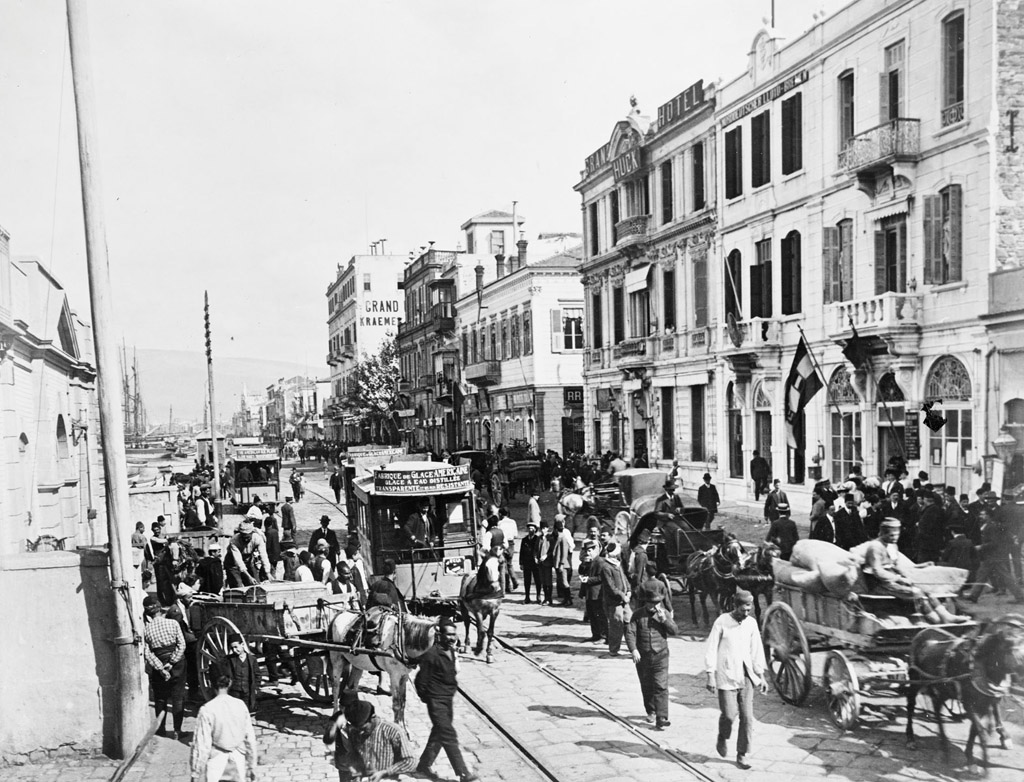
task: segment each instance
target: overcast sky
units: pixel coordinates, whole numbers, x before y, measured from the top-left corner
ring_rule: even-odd
[[[709,82],[737,75],[772,0],[617,2],[586,0],[329,2],[90,0],[90,31],[97,84],[98,144],[117,319],[126,342],[140,347],[202,350],[202,292],[211,291],[215,351],[225,355],[295,360],[322,372],[327,346],[325,291],[339,264],[382,237],[389,252],[406,252],[431,240],[454,249],[462,221],[479,212],[518,203],[528,232],[582,230],[576,184],[585,157],[605,141],[634,93],[648,114],[699,78]],[[0,224],[11,233],[13,255],[38,255],[68,287],[72,306],[87,316],[88,306],[74,110],[63,0],[0,0]],[[838,9],[846,0],[778,0],[777,28],[792,38],[812,25],[812,11]]]

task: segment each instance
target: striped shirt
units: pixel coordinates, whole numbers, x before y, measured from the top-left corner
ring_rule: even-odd
[[[145,626],[144,637],[146,644],[144,652],[146,662],[154,669],[162,671],[165,667],[165,663],[159,659],[153,650],[174,646],[174,651],[166,663],[168,667],[181,660],[185,652],[185,641],[179,624],[165,617],[159,616],[150,620]]]
[[[385,771],[391,776],[412,771],[415,766],[416,760],[404,731],[395,724],[380,718],[374,718],[369,734],[365,737],[353,729],[349,735],[356,753],[362,762],[365,775],[380,771]]]

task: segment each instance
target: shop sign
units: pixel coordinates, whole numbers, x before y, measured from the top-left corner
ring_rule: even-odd
[[[398,300],[382,300],[370,299],[361,303],[361,313],[358,318],[358,326],[363,327],[393,327],[397,327],[402,320],[403,314]]]
[[[276,449],[272,447],[238,447],[233,450],[232,458],[238,462],[277,460],[279,455]]]
[[[809,78],[809,71],[805,70],[791,76],[737,109],[728,114],[721,120],[721,124],[725,126],[751,113],[762,106],[773,101],[782,95],[806,82]]]
[[[705,104],[705,95],[703,85],[703,79],[691,85],[671,100],[658,108],[658,129],[660,130],[669,125],[686,119]]]
[[[609,149],[609,145],[606,143],[585,159],[585,175],[588,177],[596,171],[604,166],[608,163]]]
[[[415,410],[409,409],[401,409],[393,411],[396,416],[400,418],[410,418],[415,416]]]
[[[907,460],[920,460],[920,434],[919,411],[908,411],[905,413],[904,446]]]
[[[533,400],[533,396],[531,392],[518,392],[513,394],[512,400],[513,406],[520,407],[532,405]]]
[[[583,403],[583,386],[563,387],[563,406],[572,407],[582,407]]]
[[[598,412],[607,412],[611,410],[611,403],[612,399],[611,394],[611,389],[605,388],[600,388],[596,390],[596,404]]]
[[[508,399],[507,395],[503,394],[492,397],[492,410],[506,410],[508,407]]]
[[[380,496],[412,496],[469,492],[473,486],[470,476],[470,465],[466,464],[427,469],[389,470],[379,470],[374,473],[374,481],[375,493]]]
[[[642,164],[641,149],[639,146],[635,146],[612,160],[613,175],[616,182],[628,177],[636,173],[640,170]]]

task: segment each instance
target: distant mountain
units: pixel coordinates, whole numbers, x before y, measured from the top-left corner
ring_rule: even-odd
[[[202,420],[207,374],[206,356],[200,352],[138,348],[137,353],[142,398],[150,425],[166,422],[171,406],[175,420]],[[307,366],[290,362],[251,358],[214,358],[215,411],[219,420],[229,421],[233,412],[238,410],[243,387],[251,394],[258,393],[264,396],[267,387],[280,379],[303,375],[322,378],[330,376],[326,367]]]

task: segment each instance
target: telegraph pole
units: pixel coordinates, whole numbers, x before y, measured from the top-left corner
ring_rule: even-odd
[[[118,758],[127,758],[133,754],[147,728],[148,697],[143,681],[140,597],[128,578],[133,572],[129,553],[131,520],[129,503],[121,389],[122,373],[113,328],[113,312],[95,130],[95,112],[87,25],[86,0],[66,0],[71,66],[77,117],[77,128],[92,325],[97,367],[97,386],[105,486],[110,568],[115,622],[113,643],[117,662],[117,725],[114,746]]]
[[[213,477],[211,494],[214,507],[219,511],[221,506],[220,493],[219,466],[219,457],[217,447],[217,441],[214,396],[214,384],[211,335],[208,292],[204,292],[204,309],[205,341],[208,375],[209,399],[208,404],[212,449],[211,460],[213,471]]]

